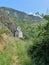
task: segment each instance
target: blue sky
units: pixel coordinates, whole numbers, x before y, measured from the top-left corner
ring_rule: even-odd
[[[46,13],[46,10],[49,9],[49,0],[0,0],[0,7],[4,6],[7,7],[13,8],[17,10],[23,11],[27,13],[34,13],[38,11],[38,12],[42,13]]]

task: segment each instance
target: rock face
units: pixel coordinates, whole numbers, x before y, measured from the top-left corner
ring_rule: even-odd
[[[6,26],[13,34],[14,35],[15,30],[16,32],[16,25],[15,25],[7,14],[3,13],[4,14],[0,14],[0,23],[4,24],[4,26]],[[2,24],[0,27],[0,29],[2,25],[2,29],[3,27],[3,26]]]

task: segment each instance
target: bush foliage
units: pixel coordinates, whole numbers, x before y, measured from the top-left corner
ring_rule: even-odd
[[[49,20],[47,23],[43,25],[41,24],[37,25],[34,29],[33,32],[34,30],[34,35],[32,40],[33,42],[32,46],[30,46],[28,53],[31,58],[33,65],[49,65]]]

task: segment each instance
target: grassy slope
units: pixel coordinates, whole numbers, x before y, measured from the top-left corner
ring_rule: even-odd
[[[31,65],[30,59],[27,54],[27,47],[29,46],[26,45],[27,41],[24,42],[24,41],[17,38],[14,38],[9,36],[5,34],[1,34],[0,37],[0,65]],[[28,42],[28,44],[29,44],[29,43]]]

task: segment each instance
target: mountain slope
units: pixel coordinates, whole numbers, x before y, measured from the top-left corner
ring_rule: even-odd
[[[0,7],[0,23],[3,23],[1,24],[5,26],[3,27],[2,25],[2,28],[6,27],[8,28],[10,32],[14,35],[17,28],[17,26],[21,26],[22,30],[24,31],[23,27],[28,26],[36,25],[36,24],[45,22],[45,20],[40,18],[40,17],[32,15],[27,15],[29,14],[16,10],[15,10],[11,8],[4,7]],[[1,27],[1,26],[0,25],[0,27]]]
[[[29,15],[26,13],[16,10],[12,9],[12,8],[0,7],[0,10],[6,12],[4,13],[10,14],[18,18],[23,19],[28,18],[33,20],[37,20],[41,19],[41,18],[37,16]]]

